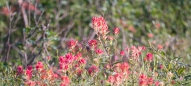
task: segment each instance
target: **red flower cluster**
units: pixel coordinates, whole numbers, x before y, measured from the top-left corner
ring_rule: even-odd
[[[23,73],[23,67],[22,66],[18,66],[17,69],[17,75],[19,75]]]
[[[93,65],[89,67],[88,72],[88,73],[92,75],[93,74],[99,71],[99,68],[97,66]]]
[[[67,43],[67,44],[70,49],[72,49],[77,45],[78,41],[73,39],[70,39]]]
[[[145,47],[143,46],[137,46],[139,47],[132,46],[131,49],[132,52],[131,55],[134,59],[138,59],[138,58],[141,54],[141,52],[145,50]]]
[[[97,41],[94,39],[93,39],[88,42],[90,47],[91,47],[95,48],[97,45]]]
[[[70,79],[66,76],[62,76],[61,78],[62,82],[61,82],[60,86],[68,86],[70,83]]]
[[[118,73],[114,75],[108,77],[108,82],[113,85],[120,86],[118,85],[122,84],[123,80],[123,73]]]
[[[117,26],[116,29],[115,27],[113,31],[114,35],[118,35],[120,31],[120,30]]]
[[[152,85],[154,81],[151,77],[147,77],[146,75],[142,74],[139,76],[139,85],[141,86],[145,86]]]
[[[130,68],[128,63],[126,62],[122,62],[124,63],[119,63],[114,66],[116,66],[115,71],[117,73],[113,75],[108,77],[108,80],[107,80],[110,84],[118,86],[119,85],[123,83],[123,79],[124,81],[127,77],[128,79],[129,69]]]
[[[122,49],[120,52],[121,57],[122,56],[126,55],[125,54],[125,53]]]
[[[86,63],[86,58],[82,58],[82,57],[81,53],[76,53],[78,54],[74,55],[70,53],[66,54],[65,56],[61,56],[59,57],[59,61],[60,71],[65,72],[68,70],[72,70],[76,71],[75,70],[79,69],[81,69],[81,66],[84,66]],[[74,70],[74,68],[76,69]]]
[[[28,80],[32,77],[32,70],[33,72],[32,66],[27,66],[27,68],[25,72],[26,76]]]
[[[153,54],[152,53],[148,53],[146,57],[145,56],[145,61],[152,61],[153,59]]]
[[[44,66],[43,67],[43,63],[41,62],[37,62],[36,66],[35,66],[37,71],[42,71]]]
[[[95,50],[96,54],[100,55],[104,52],[100,49],[97,49]]]
[[[102,17],[93,17],[92,20],[93,29],[98,33],[102,35],[106,35],[108,32],[108,27],[106,22],[104,18]]]

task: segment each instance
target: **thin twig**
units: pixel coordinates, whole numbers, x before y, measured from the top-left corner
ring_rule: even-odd
[[[12,25],[12,21],[14,16],[12,16],[11,9],[8,5],[8,2],[6,2],[8,10],[9,10],[9,24],[8,35],[8,39],[6,44],[8,47],[8,49],[5,61],[7,62],[7,61],[9,57],[11,47],[10,43],[11,31]]]

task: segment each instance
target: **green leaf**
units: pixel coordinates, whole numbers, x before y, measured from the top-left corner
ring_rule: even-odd
[[[178,69],[178,72],[177,72],[179,75],[183,73],[185,69],[186,68],[182,68]]]

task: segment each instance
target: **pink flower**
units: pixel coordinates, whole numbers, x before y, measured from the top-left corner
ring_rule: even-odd
[[[120,52],[121,57],[122,56],[126,55],[125,54],[125,53],[122,49]]]
[[[121,84],[123,81],[123,74],[122,73],[118,73],[114,75],[115,77],[115,82],[117,85],[117,86]]]
[[[163,49],[163,45],[159,44],[158,43],[157,47],[159,50]]]
[[[149,38],[153,38],[154,35],[152,33],[148,33],[147,35]]]
[[[161,26],[159,22],[156,22],[155,25],[156,28],[159,29],[160,29]]]
[[[90,47],[91,47],[95,48],[97,45],[97,41],[94,39],[93,39],[88,42]]]
[[[82,55],[79,51],[75,56],[78,58],[82,57]]]
[[[25,74],[28,80],[29,79],[32,77],[32,66],[27,66],[27,70],[26,68]]]
[[[65,63],[66,61],[67,60],[63,57],[65,56],[59,56],[59,63]]]
[[[111,84],[114,84],[118,86],[121,84],[122,84],[123,80],[123,74],[122,73],[118,73],[112,76],[109,76],[107,81]]]
[[[81,65],[86,64],[86,59],[84,58],[81,58],[79,61],[78,60],[79,64],[83,64]]]
[[[67,68],[69,68],[67,64],[58,64],[60,65],[60,69],[67,70],[69,69]]]
[[[67,43],[69,48],[71,49],[75,47],[77,45],[78,41],[73,39],[70,39]]]
[[[32,66],[30,64],[28,67],[27,65],[27,70],[33,71],[32,70]]]
[[[144,46],[138,46],[138,48],[141,52],[142,51],[146,50],[146,47]]]
[[[153,59],[153,54],[152,53],[148,53],[145,59],[147,61],[152,61]]]
[[[98,33],[102,35],[106,35],[108,32],[108,27],[106,22],[104,18],[102,17],[93,17],[92,20],[93,29]]]
[[[121,62],[120,66],[119,66],[123,73],[124,72],[128,72],[129,67],[130,68],[128,63],[126,62],[122,63]]]
[[[36,82],[34,81],[28,80],[30,81],[25,82],[25,85],[28,86],[36,86]]]
[[[147,85],[147,76],[143,74],[142,73],[139,77],[139,85],[142,86]]]
[[[69,53],[65,55],[65,57],[67,61],[67,62],[72,63],[74,60],[74,56],[70,53]]]
[[[32,77],[32,71],[27,69],[25,73],[28,80],[29,79]]]
[[[95,50],[96,54],[100,55],[104,52],[100,49],[97,49]]]
[[[155,86],[159,86],[160,83],[157,81],[155,82]]]
[[[163,69],[163,65],[161,63],[159,66],[160,69]]]
[[[114,27],[113,33],[116,35],[118,35],[120,31],[120,30],[117,26],[115,29]]]
[[[41,71],[43,68],[44,67],[42,62],[37,62],[36,67],[35,65],[36,69],[36,70]]]
[[[17,69],[17,75],[19,75],[23,73],[23,67],[22,66],[18,66]]]
[[[148,79],[147,77],[147,84],[152,85],[154,81],[153,80],[150,76]]]
[[[66,84],[66,86],[68,86],[70,83],[70,78],[69,80],[68,76],[63,76],[61,77],[62,83]]]
[[[115,77],[113,76],[109,76],[107,81],[112,84],[115,82]]]
[[[99,68],[97,66],[93,65],[89,67],[88,72],[90,74],[91,74],[95,73],[99,71]]]
[[[143,46],[138,46],[138,48],[134,46],[132,46],[131,49],[132,53],[132,57],[136,59],[141,55],[141,52],[145,50],[145,47]]]
[[[142,74],[139,76],[139,85],[142,86],[152,85],[154,81],[152,77],[147,77],[146,75]]]
[[[77,75],[80,76],[82,74],[83,70],[79,69],[77,69]]]

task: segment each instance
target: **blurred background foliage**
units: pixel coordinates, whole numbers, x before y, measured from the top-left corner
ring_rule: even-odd
[[[1,61],[13,66],[18,65],[29,65],[35,63],[35,60],[42,60],[49,56],[53,57],[53,62],[55,62],[58,55],[62,55],[67,51],[66,44],[67,40],[71,39],[71,38],[79,40],[79,46],[84,46],[87,41],[94,38],[95,34],[91,26],[91,18],[94,16],[103,16],[107,21],[111,33],[114,27],[120,27],[121,33],[118,38],[119,50],[124,49],[127,47],[134,46],[143,45],[149,48],[149,42],[157,49],[161,49],[168,55],[169,59],[173,59],[178,58],[183,62],[188,63],[191,61],[191,44],[190,40],[191,34],[191,1],[189,0],[17,0],[0,0],[0,55]],[[108,34],[112,36],[112,33]]]

